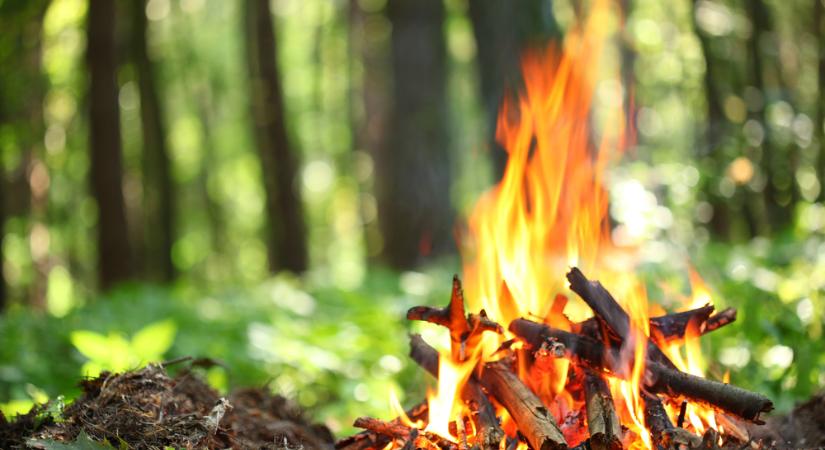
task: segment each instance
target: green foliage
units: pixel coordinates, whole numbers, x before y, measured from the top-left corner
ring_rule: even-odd
[[[130,341],[116,331],[105,335],[86,330],[75,330],[70,333],[70,340],[76,349],[88,359],[82,369],[84,376],[95,377],[103,370],[120,372],[138,367],[151,362],[159,362],[162,356],[169,350],[173,343],[176,331],[176,324],[171,320],[165,320],[150,324],[135,333]]]

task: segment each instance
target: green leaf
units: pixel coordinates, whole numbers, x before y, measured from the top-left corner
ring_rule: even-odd
[[[91,331],[83,330],[78,330],[70,332],[70,339],[72,343],[79,352],[91,360],[100,362],[109,360],[111,353],[109,338],[103,335]]]
[[[100,443],[93,440],[82,430],[74,442],[65,443],[47,439],[30,439],[25,443],[30,448],[44,450],[111,450],[116,449],[107,442]]]
[[[157,322],[148,325],[133,335],[131,342],[131,346],[135,356],[145,363],[154,361],[159,359],[171,348],[175,338],[177,327],[174,321],[169,319]]]

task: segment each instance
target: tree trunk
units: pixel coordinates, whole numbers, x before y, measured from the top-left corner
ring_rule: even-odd
[[[816,113],[814,125],[815,135],[819,148],[817,163],[817,173],[820,184],[820,191],[818,197],[819,202],[825,201],[825,127],[822,126],[825,121],[825,6],[821,0],[813,1],[814,5],[813,21],[814,19],[814,35],[817,41],[817,55],[818,97],[816,101]]]
[[[445,10],[441,0],[390,0],[386,13],[392,25],[391,56],[393,86],[388,135],[376,159],[376,189],[380,224],[384,241],[383,259],[394,268],[411,268],[422,262],[424,258],[447,251],[452,245],[451,230],[454,212],[450,200],[451,174],[448,147],[446,88],[447,77],[444,26]]]
[[[158,276],[164,281],[169,282],[175,278],[175,270],[171,256],[174,239],[174,224],[175,220],[174,193],[164,125],[163,110],[158,93],[154,64],[149,57],[146,38],[147,24],[145,10],[146,0],[132,0],[132,30],[131,43],[140,94],[141,120],[143,143],[143,180],[144,238],[146,253],[144,270],[151,275]]]
[[[122,158],[120,122],[118,104],[118,86],[116,76],[115,28],[115,2],[108,0],[90,0],[87,22],[87,61],[89,72],[89,86],[91,174],[92,192],[98,206],[98,253],[99,281],[101,288],[106,289],[117,283],[133,277],[133,264],[128,237],[124,200],[122,189]]]
[[[306,270],[308,265],[307,259],[306,236],[302,206],[298,188],[299,174],[299,162],[290,144],[285,123],[285,112],[281,82],[276,61],[277,43],[268,0],[245,0],[245,10],[246,49],[249,74],[249,85],[255,134],[261,165],[266,198],[266,209],[268,225],[268,254],[271,271],[283,269],[299,272]]]
[[[520,81],[520,54],[526,47],[544,45],[549,41],[560,41],[562,36],[559,27],[552,14],[552,3],[535,0],[520,1],[482,0],[473,0],[468,2],[469,14],[473,27],[477,50],[477,67],[479,72],[481,97],[488,117],[489,129],[488,133],[495,178],[499,179],[503,173],[508,156],[495,139],[495,132],[498,109],[506,92],[518,88]]]
[[[752,117],[760,122],[764,130],[764,135],[760,165],[767,178],[764,191],[764,197],[767,208],[767,214],[772,231],[780,231],[791,223],[793,216],[792,211],[794,195],[794,168],[791,163],[794,155],[788,151],[784,151],[774,140],[767,112],[767,100],[759,111],[755,112]],[[752,31],[748,40],[748,48],[750,67],[751,81],[754,87],[762,93],[763,98],[767,96],[767,85],[765,79],[766,63],[762,48],[764,41],[772,31],[771,17],[766,4],[761,0],[748,0],[745,4],[752,26]],[[780,182],[784,177],[788,182]]]

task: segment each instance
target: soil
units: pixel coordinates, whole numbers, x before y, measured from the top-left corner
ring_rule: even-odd
[[[28,439],[52,440],[62,442],[73,442],[82,432],[97,441],[107,441],[117,448],[151,449],[178,448],[216,449],[237,448],[328,450],[333,448],[333,436],[325,426],[311,423],[300,409],[284,398],[270,393],[267,389],[257,388],[240,389],[223,398],[188,369],[172,378],[161,365],[150,365],[143,369],[119,374],[103,373],[97,378],[85,380],[81,383],[83,393],[56,418],[47,413],[45,406],[39,406],[9,422],[0,413],[0,449],[38,448],[37,444],[26,448]]]

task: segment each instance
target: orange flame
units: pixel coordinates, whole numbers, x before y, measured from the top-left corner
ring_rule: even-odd
[[[478,359],[478,354],[465,361],[459,362],[452,361],[448,355],[440,354],[437,391],[433,394],[428,395],[428,424],[425,430],[457,443],[457,438],[450,430],[450,422],[454,420],[462,421],[464,414],[464,405],[460,399],[460,389],[469,378]]]

